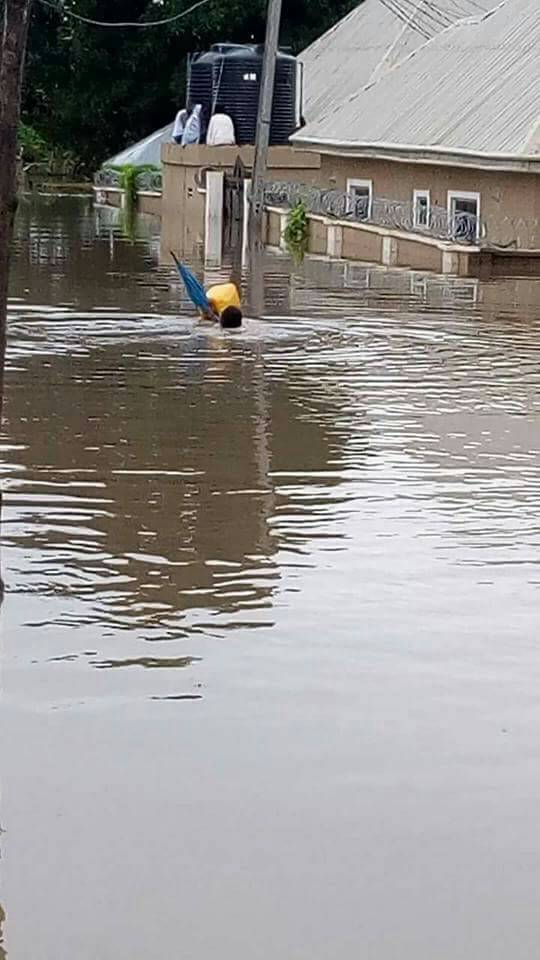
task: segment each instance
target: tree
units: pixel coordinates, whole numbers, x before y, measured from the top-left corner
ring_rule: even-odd
[[[7,321],[7,306],[10,259],[13,235],[13,226],[17,203],[17,141],[20,112],[22,80],[30,11],[32,0],[4,0],[2,37],[0,47],[0,424],[2,419]]]
[[[36,2],[33,9],[23,106],[23,119],[54,145],[78,153],[92,172],[104,159],[170,121],[184,99],[187,55],[191,52],[204,50],[217,41],[258,42],[264,41],[266,0],[211,0],[208,4],[176,23],[151,29],[110,29],[91,27],[65,16],[47,6]],[[353,0],[286,0],[282,20],[281,43],[291,45],[296,53],[330,26],[354,5]],[[151,0],[65,0],[66,7],[89,18],[108,21],[160,19],[176,13],[189,6],[189,0],[164,0],[159,4]]]

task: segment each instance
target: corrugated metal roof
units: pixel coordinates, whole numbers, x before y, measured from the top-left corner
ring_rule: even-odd
[[[136,166],[140,166],[150,164],[157,166],[161,166],[161,145],[171,141],[174,122],[165,127],[161,128],[135,144],[125,149],[121,152],[104,163],[104,166],[110,165],[119,166],[126,164],[132,164]]]
[[[299,57],[304,67],[304,114],[308,123],[324,115],[385,71],[401,60],[436,33],[461,18],[485,12],[497,4],[497,0],[366,0],[303,52]]]
[[[296,137],[298,141],[337,143],[342,145],[373,144],[425,147],[484,154],[509,154],[522,155],[539,152],[538,123],[540,116],[540,0],[505,0],[489,13],[454,25],[424,44],[368,87],[335,98],[332,105],[320,111]],[[343,53],[335,46],[333,57],[340,62]]]

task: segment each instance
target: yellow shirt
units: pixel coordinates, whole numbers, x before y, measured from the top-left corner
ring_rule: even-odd
[[[239,308],[241,307],[240,297],[236,286],[233,282],[211,286],[206,293],[212,307],[220,314],[228,307],[233,306]]]

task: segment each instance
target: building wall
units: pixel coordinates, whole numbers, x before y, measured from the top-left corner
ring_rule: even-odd
[[[383,239],[382,235],[369,231],[365,231],[360,228],[343,227],[343,239],[342,254],[345,259],[358,260],[378,263],[382,263],[382,245]]]
[[[433,270],[440,273],[442,261],[440,248],[426,244],[422,244],[414,240],[400,239],[397,246],[396,255],[396,265],[413,269]],[[459,272],[459,265],[455,272]]]
[[[408,268],[414,271],[431,272],[456,276],[489,279],[493,277],[540,276],[540,251],[525,252],[514,249],[498,249],[456,244],[371,224],[351,224],[347,222],[308,214],[308,253],[325,257],[328,263],[333,259],[343,258],[347,260],[396,267]],[[283,223],[286,219],[286,210],[278,208],[268,208],[266,216],[265,241],[272,247],[282,246]]]
[[[137,211],[144,214],[160,217],[161,213],[161,196],[145,192],[138,194],[137,201]],[[106,205],[121,208],[122,207],[124,191],[118,188],[111,188],[107,189],[99,188],[94,188],[94,198],[100,197]]]
[[[372,180],[374,194],[388,199],[412,202],[414,190],[430,190],[432,205],[447,208],[447,191],[480,192],[480,215],[488,230],[488,242],[496,244],[506,245],[515,240],[521,249],[540,249],[540,174],[512,173],[501,171],[491,171],[374,159],[347,158],[321,155],[320,185],[345,191],[348,178]]]
[[[267,226],[266,241],[269,246],[276,247],[280,247],[281,243],[281,215],[270,211],[267,215]]]
[[[149,214],[156,217],[161,217],[161,202],[162,200],[161,195],[157,195],[154,193],[144,191],[139,193],[138,200],[138,209],[143,213]]]
[[[205,197],[201,189],[204,184],[204,175],[206,169],[232,171],[239,156],[248,172],[252,170],[254,158],[254,147],[209,147],[205,145],[196,145],[184,147],[169,143],[162,146],[162,251],[165,256],[171,248],[186,256],[204,241],[204,219]],[[290,147],[270,147],[268,161],[268,180],[319,183],[321,159],[317,153],[297,150]]]
[[[317,219],[313,219],[309,218],[308,223],[309,232],[308,247],[309,252],[316,254],[326,254],[327,248],[327,227],[324,223]]]

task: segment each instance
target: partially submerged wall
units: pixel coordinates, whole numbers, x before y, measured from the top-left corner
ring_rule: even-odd
[[[159,217],[161,216],[161,194],[154,192],[148,192],[140,191],[137,196],[137,211],[141,213]],[[123,207],[124,199],[124,191],[117,187],[111,187],[103,188],[99,187],[94,189],[94,197],[97,202],[110,206],[119,208]]]
[[[367,223],[353,223],[308,214],[308,253],[332,258],[409,268],[415,270],[462,276],[489,278],[493,276],[540,276],[540,254],[535,252],[505,251],[494,251],[471,245],[461,245],[435,238],[397,231]],[[269,246],[283,247],[283,233],[286,220],[286,210],[271,207],[267,210],[266,225],[266,241]]]
[[[205,176],[207,170],[223,170],[226,174],[232,172],[239,157],[249,177],[254,163],[254,146],[210,147],[202,144],[183,147],[171,143],[162,146],[162,249],[164,253],[171,249],[186,256],[204,242]],[[317,154],[282,146],[270,148],[268,160],[268,180],[287,180],[292,182],[317,183],[320,178],[321,157]]]

